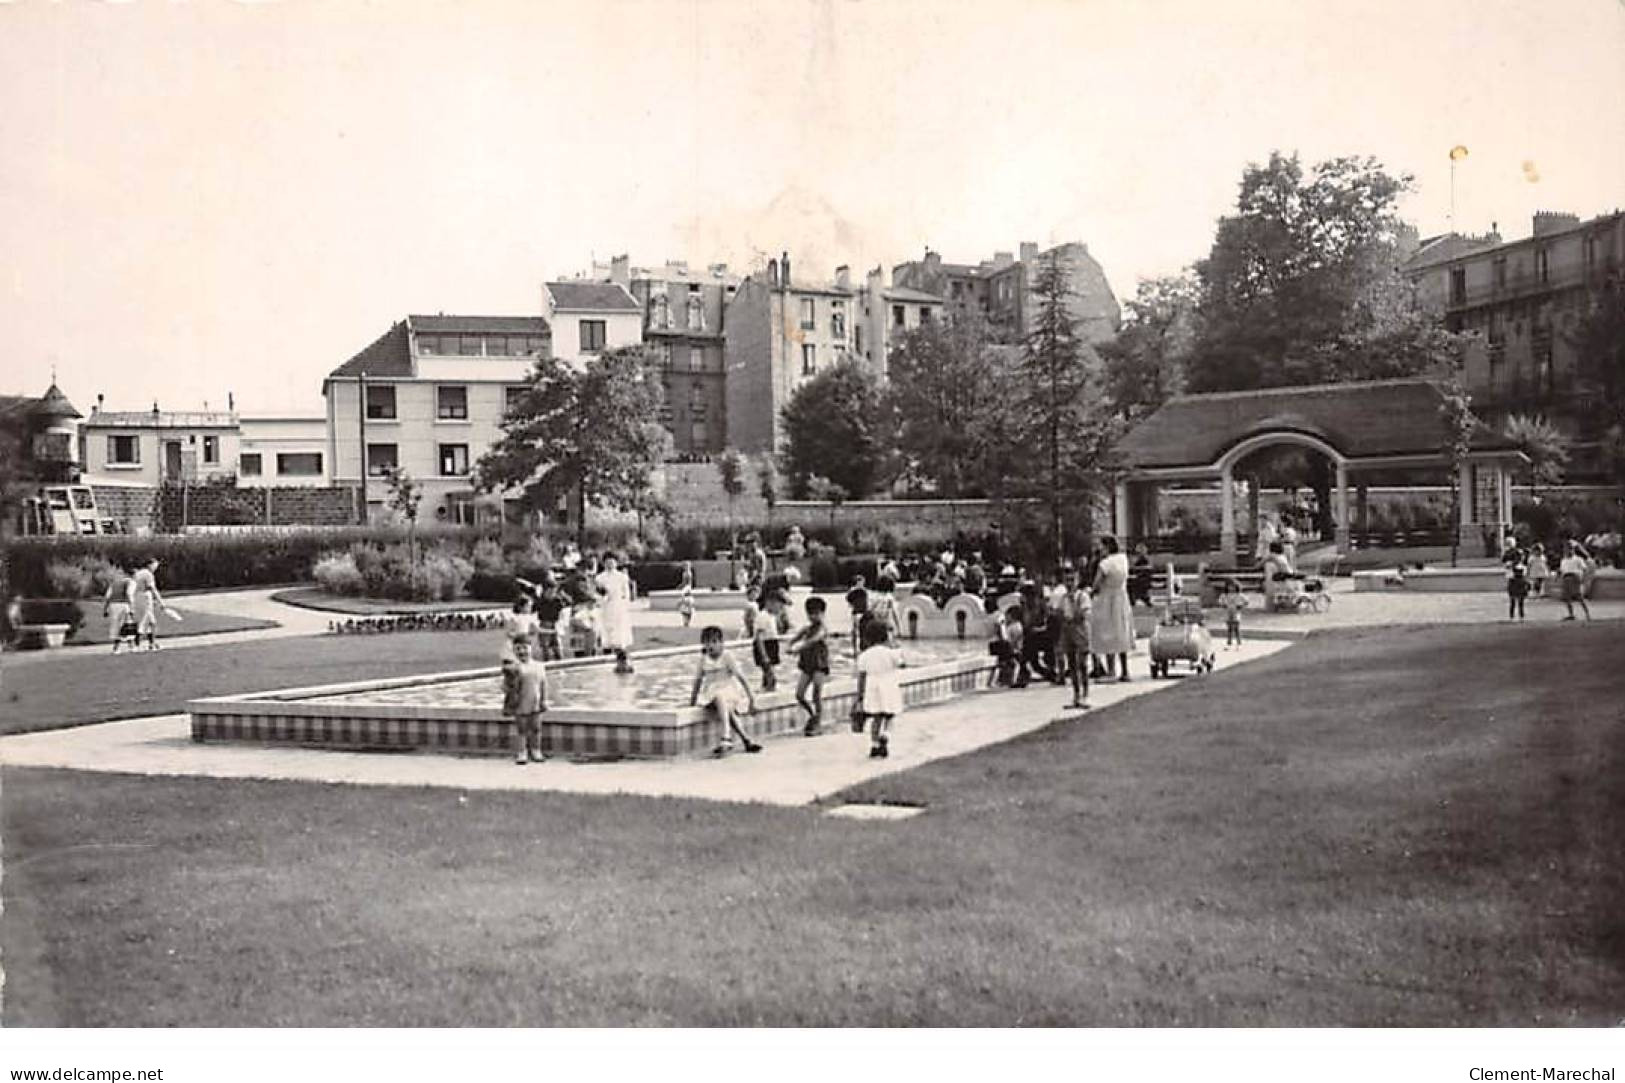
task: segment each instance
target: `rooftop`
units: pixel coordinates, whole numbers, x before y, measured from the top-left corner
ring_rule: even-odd
[[[943,304],[943,298],[938,295],[908,287],[892,286],[884,289],[883,293],[885,298],[890,300],[937,304]]]
[[[220,411],[149,411],[96,411],[82,421],[81,428],[237,428],[239,419],[235,413]]]
[[[555,310],[574,312],[620,312],[641,313],[642,309],[633,297],[620,284],[580,281],[545,282],[545,287],[552,299]]]
[[[413,332],[434,333],[463,332],[476,333],[527,335],[550,335],[550,328],[547,320],[540,316],[483,316],[447,315],[442,313],[435,315],[412,315],[407,317],[408,328]]]

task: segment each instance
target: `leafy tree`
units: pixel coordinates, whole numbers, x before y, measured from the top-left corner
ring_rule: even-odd
[[[1452,373],[1449,379],[1440,385],[1444,396],[1439,408],[1439,415],[1445,429],[1445,441],[1443,447],[1449,470],[1451,553],[1451,565],[1456,566],[1458,558],[1460,513],[1463,496],[1459,482],[1461,465],[1465,462],[1470,451],[1471,438],[1479,422],[1471,410],[1471,400],[1457,373]]]
[[[1530,463],[1527,473],[1533,494],[1538,495],[1540,487],[1556,485],[1562,482],[1570,456],[1570,443],[1567,437],[1544,417],[1519,414],[1510,416],[1504,422],[1503,435],[1530,459]]]
[[[729,535],[733,534],[734,507],[737,497],[743,494],[745,489],[744,475],[746,464],[744,457],[735,449],[727,449],[719,457],[716,463],[722,487],[727,498]]]
[[[786,433],[780,461],[796,493],[806,493],[809,479],[816,475],[838,484],[850,498],[861,498],[890,480],[895,458],[892,442],[895,431],[884,389],[868,368],[848,356],[802,385],[780,412]]]
[[[1411,187],[1411,177],[1390,175],[1374,158],[1343,157],[1320,163],[1306,173],[1297,157],[1272,153],[1267,166],[1249,165],[1242,177],[1236,213],[1221,220],[1209,256],[1197,264],[1199,326],[1189,368],[1191,388],[1200,391],[1254,388],[1414,374],[1428,367],[1431,323],[1398,270],[1415,234],[1396,214],[1397,199]]]
[[[1068,304],[1068,279],[1058,259],[1052,256],[1038,265],[1033,284],[1036,311],[1033,327],[1026,340],[1020,368],[1022,381],[1016,397],[1020,415],[1016,430],[1029,453],[1021,480],[1026,491],[1041,497],[1047,505],[1053,536],[1053,556],[1058,564],[1064,556],[1064,511],[1069,503],[1086,503],[1103,485],[1120,426],[1102,392],[1098,358],[1083,343]]]
[[[421,485],[408,472],[396,465],[390,465],[385,469],[384,478],[389,492],[388,505],[405,519],[408,525],[408,553],[411,560],[416,562],[415,529],[423,494]]]
[[[985,323],[974,317],[924,323],[905,333],[888,354],[890,398],[898,420],[898,449],[912,471],[929,478],[943,495],[955,499],[976,488],[990,445],[998,436],[993,429],[1002,367],[990,344]]]
[[[662,389],[651,359],[642,347],[611,349],[580,370],[555,357],[537,358],[524,393],[503,423],[503,436],[476,464],[476,479],[481,490],[519,489],[530,509],[552,509],[563,498],[574,495],[581,506],[576,542],[584,549],[586,509],[591,502],[625,511],[635,511],[649,488],[652,471],[664,457],[671,441],[658,419]]]
[[[1125,302],[1125,323],[1115,338],[1099,347],[1105,366],[1105,390],[1116,412],[1126,420],[1133,421],[1148,414],[1184,388],[1190,353],[1195,340],[1198,287],[1193,273],[1140,280],[1135,297]]]

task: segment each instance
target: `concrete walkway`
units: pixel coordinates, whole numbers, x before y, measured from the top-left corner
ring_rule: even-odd
[[[516,790],[679,797],[793,806],[813,802],[868,779],[905,770],[939,758],[969,752],[1040,728],[1059,718],[1084,726],[1102,708],[1179,683],[1149,679],[1143,650],[1131,660],[1132,682],[1100,682],[1091,693],[1091,711],[1069,711],[1070,691],[1052,686],[981,692],[938,705],[911,710],[895,724],[890,758],[869,760],[867,738],[852,734],[840,719],[815,739],[791,736],[769,740],[762,754],[652,762],[573,763],[562,759],[521,768],[498,756],[458,757],[428,753],[360,753],[191,742],[187,715],[170,715],[0,738],[0,764],[150,775],[265,779],[373,785],[449,787],[467,791]],[[1286,640],[1252,642],[1237,650],[1218,652],[1221,669],[1272,654],[1290,645]]]

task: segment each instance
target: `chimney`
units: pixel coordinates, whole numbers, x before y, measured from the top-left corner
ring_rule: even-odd
[[[228,391],[228,413],[235,413],[234,393]]]
[[[927,248],[924,262],[927,270],[928,274],[934,274],[940,270],[942,261],[940,254]]]
[[[851,289],[851,277],[849,265],[842,264],[836,268],[836,286],[841,289]]]
[[[96,399],[96,403],[93,409],[93,415],[98,414],[102,411],[105,397],[103,393],[98,392]]]
[[[1014,262],[1013,254],[1007,251],[999,251],[994,254],[993,262],[996,269],[1003,269],[1011,266]]]
[[[630,268],[629,255],[612,256],[611,264],[610,281],[624,287],[630,287]]]
[[[1034,262],[1037,258],[1039,250],[1036,243],[1024,241],[1020,243],[1020,261],[1024,263],[1029,263]]]
[[[781,265],[783,285],[787,288],[791,287],[792,282],[790,258],[787,251],[781,253]]]
[[[1533,217],[1533,235],[1537,237],[1562,231],[1579,225],[1580,220],[1577,214],[1562,212],[1536,211]]]
[[[710,264],[708,268],[710,275],[715,278],[722,278],[727,275],[728,267],[727,262]]]
[[[769,285],[772,287],[777,288],[780,284],[779,265],[777,260],[773,259],[769,259],[767,268]]]
[[[160,413],[159,406],[156,400],[152,404],[151,412],[154,418],[156,419]]]

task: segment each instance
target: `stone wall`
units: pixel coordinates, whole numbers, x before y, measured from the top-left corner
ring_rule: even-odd
[[[100,515],[104,519],[115,520],[129,533],[145,533],[153,530],[156,517],[157,488],[147,486],[114,486],[92,485]]]

